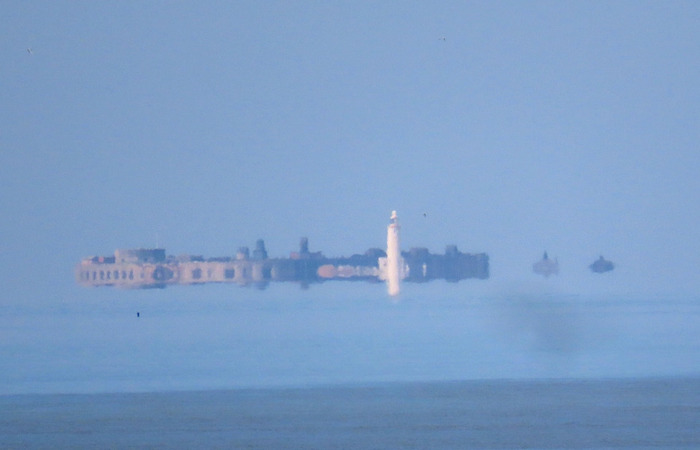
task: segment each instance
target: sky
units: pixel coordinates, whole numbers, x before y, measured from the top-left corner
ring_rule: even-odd
[[[491,279],[482,282],[498,289],[516,289],[523,284],[546,282],[566,292],[592,290],[694,294],[700,286],[700,205],[700,150],[700,4],[692,1],[491,1],[423,2],[307,1],[171,2],[7,1],[0,2],[0,259],[1,304],[47,301],[80,293],[72,269],[84,256],[112,254],[116,248],[164,246],[170,254],[234,255],[238,247],[264,238],[270,256],[284,256],[298,248],[299,237],[308,236],[311,250],[337,257],[385,246],[390,211],[397,210],[402,224],[402,248],[422,246],[441,254],[448,243],[466,252],[487,252],[491,260]],[[531,265],[546,251],[560,262],[560,275],[545,281],[532,274]],[[618,264],[613,273],[595,276],[586,267],[601,254]]]

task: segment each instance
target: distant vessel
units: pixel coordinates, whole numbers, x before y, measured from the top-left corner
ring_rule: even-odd
[[[601,255],[598,260],[594,261],[593,263],[589,265],[590,270],[595,273],[603,273],[614,270],[614,263],[606,259]]]
[[[558,274],[559,268],[558,260],[556,258],[553,260],[549,259],[547,252],[545,251],[542,259],[538,261],[533,264],[533,272],[540,275],[547,277]]]

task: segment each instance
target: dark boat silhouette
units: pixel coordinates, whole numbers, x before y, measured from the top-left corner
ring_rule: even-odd
[[[593,263],[589,265],[590,270],[595,273],[603,273],[614,270],[614,263],[606,259],[601,255],[598,260],[594,261]]]

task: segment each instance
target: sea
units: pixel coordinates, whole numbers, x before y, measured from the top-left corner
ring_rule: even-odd
[[[46,301],[3,303],[0,307],[0,448],[413,448],[700,448],[700,295],[572,293],[546,285],[518,285],[486,290],[476,282],[418,284],[404,287],[397,298],[388,297],[382,284],[349,282],[307,286],[287,285],[251,286],[209,285],[149,290],[79,289]]]

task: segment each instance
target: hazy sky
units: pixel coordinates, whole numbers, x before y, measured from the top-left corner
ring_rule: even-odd
[[[537,279],[530,266],[545,250],[560,259],[562,288],[583,289],[599,284],[619,289],[694,292],[700,287],[700,150],[700,3],[694,1],[366,2],[181,2],[3,1],[0,5],[0,263],[3,303],[77,291],[72,269],[82,256],[111,253],[117,248],[162,245],[172,254],[232,255],[239,246],[265,239],[270,256],[283,256],[296,249],[301,235],[309,237],[310,249],[331,256],[351,254],[386,245],[386,226],[392,208],[400,213],[403,247],[424,246],[441,253],[447,243],[465,250],[490,254],[493,285]],[[593,276],[586,267],[601,254],[619,264],[614,273]]]

